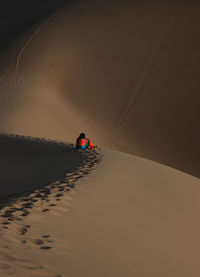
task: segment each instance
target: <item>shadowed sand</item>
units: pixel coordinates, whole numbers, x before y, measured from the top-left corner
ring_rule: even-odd
[[[190,276],[196,277],[200,275],[199,256],[199,247],[198,240],[200,228],[199,219],[200,180],[196,178],[153,162],[122,153],[110,151],[103,151],[103,159],[91,174],[78,180],[74,191],[64,194],[57,207],[52,205],[50,210],[42,215],[40,206],[33,207],[30,216],[26,219],[32,228],[20,238],[26,241],[25,247],[22,243],[12,243],[14,234],[12,224],[7,232],[7,242],[5,243],[13,254],[41,264],[51,265],[55,271],[68,276],[84,277],[101,276],[131,277],[136,275],[140,277],[155,276],[181,276],[185,277]],[[53,247],[45,251],[40,248],[41,245]],[[48,204],[55,203],[54,197],[50,196]],[[49,235],[50,243],[43,238],[44,234]]]
[[[177,277],[200,276],[199,255],[199,214],[200,184],[199,179],[185,173],[199,177],[200,154],[199,109],[199,62],[200,58],[199,19],[200,4],[194,0],[190,1],[178,0],[174,1],[158,0],[147,1],[96,0],[74,2],[62,9],[64,1],[31,2],[30,9],[21,1],[20,15],[2,16],[0,33],[2,40],[0,71],[0,132],[20,135],[0,135],[0,159],[1,167],[0,190],[1,201],[0,222],[0,276],[52,277],[69,276],[73,277],[132,276],[143,277],[168,276]],[[72,145],[80,132],[84,132],[96,145],[118,151],[77,152],[72,150]],[[68,142],[68,144],[47,141],[26,136],[42,137]],[[8,194],[15,194],[9,197],[3,197]],[[131,154],[147,158],[142,159]]]
[[[112,1],[96,0],[94,1],[80,1],[61,10],[49,20],[44,19],[41,23],[32,27],[30,31],[22,34],[17,41],[9,46],[7,52],[11,51],[15,65],[7,63],[2,65],[1,110],[1,130],[5,132],[74,141],[74,137],[82,130],[95,140],[98,145],[130,153],[163,163],[199,177],[199,157],[200,151],[199,144],[200,134],[198,126],[199,112],[199,57],[200,40],[198,34],[200,4],[196,1],[186,1],[182,0],[172,1]],[[2,54],[2,58],[7,54],[5,50]]]
[[[51,236],[51,226],[45,234],[40,228],[40,224],[46,221],[47,214],[61,218],[63,213],[67,213],[69,208],[72,197],[75,193],[74,189],[78,180],[88,175],[93,169],[94,165],[100,161],[99,154],[94,151],[74,151],[73,145],[40,139],[15,136],[1,135],[0,139],[1,161],[1,178],[0,219],[0,242],[1,246],[0,253],[0,275],[5,276],[27,276],[58,277],[63,270],[54,268],[48,261],[42,262],[34,258],[34,253],[51,250],[56,260],[58,253],[62,252],[65,256],[65,242],[58,236]],[[31,257],[27,257],[26,253],[30,250],[33,252]],[[63,276],[68,276],[66,271]],[[19,249],[23,253],[17,253]],[[12,252],[15,248],[16,252]]]
[[[85,154],[74,150],[74,144],[66,144],[53,141],[49,141],[35,138],[29,138],[17,136],[0,135],[0,162],[1,166],[0,191],[0,197],[10,194],[13,194],[38,189],[43,187],[51,182],[56,181],[63,178],[66,173],[70,173],[76,170],[79,166],[85,162]]]

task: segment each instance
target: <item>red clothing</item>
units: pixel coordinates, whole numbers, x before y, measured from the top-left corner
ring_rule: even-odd
[[[80,138],[82,139],[78,139],[76,143],[76,149],[93,149],[95,148],[93,144],[91,143],[89,139],[84,139]]]
[[[79,149],[84,149],[88,147],[89,143],[88,139],[84,139],[80,138],[82,139],[78,139],[76,144],[76,148]]]
[[[94,149],[95,148],[93,144],[90,142],[89,141],[89,145],[90,149]]]

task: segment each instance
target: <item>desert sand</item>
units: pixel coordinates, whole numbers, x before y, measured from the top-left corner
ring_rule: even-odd
[[[200,6],[198,2],[181,0],[171,1],[162,0],[142,1],[115,0],[65,1],[21,1],[10,8],[10,2],[1,6],[0,31],[2,42],[0,49],[0,157],[1,167],[0,190],[0,246],[0,276],[57,277],[123,276],[127,277],[184,276],[198,277],[200,273],[198,249],[199,241],[200,157],[199,105],[200,101],[199,62],[200,58],[199,19]],[[80,132],[85,132],[92,142],[100,147],[97,151],[74,151],[74,143]]]
[[[2,81],[1,96],[1,131],[3,132],[73,141],[82,127],[100,146],[134,154],[148,159],[157,161],[199,177],[199,142],[200,135],[198,127],[199,109],[199,52],[200,42],[198,34],[199,26],[199,3],[193,0],[189,2],[184,0],[170,1],[161,0],[153,1],[96,1],[79,1],[66,7],[38,21],[29,30],[21,28],[21,34],[2,51],[2,60],[1,77]],[[38,4],[38,13],[41,8]],[[36,1],[35,14],[37,6]]]
[[[108,151],[101,151],[99,158],[100,163],[93,165],[94,157],[83,166],[72,173],[68,173],[63,180],[51,183],[47,186],[22,197],[18,200],[13,202],[9,207],[5,206],[1,211],[3,228],[1,232],[1,272],[6,276],[21,276],[22,272],[26,276],[135,276],[199,276],[199,245],[198,240],[200,228],[199,219],[199,207],[200,183],[199,179],[160,164],[130,155],[118,152]]]

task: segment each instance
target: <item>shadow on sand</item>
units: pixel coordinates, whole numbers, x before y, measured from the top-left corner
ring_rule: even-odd
[[[2,135],[0,137],[0,166],[1,170],[0,183],[0,206],[4,206],[3,202],[4,202],[12,198],[18,198],[21,194],[30,192],[44,187],[50,183],[56,181],[61,181],[65,178],[67,173],[72,173],[77,171],[79,167],[85,163],[87,159],[86,156],[91,155],[87,152],[75,151],[72,144],[70,144],[29,137],[25,137],[13,135]]]

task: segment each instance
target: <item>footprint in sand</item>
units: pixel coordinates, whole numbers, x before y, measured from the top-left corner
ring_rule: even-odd
[[[50,210],[47,208],[46,208],[42,210],[42,212],[46,212]]]
[[[27,234],[25,233],[29,230],[28,229],[24,227],[25,228],[22,228],[19,230],[21,235]]]
[[[28,216],[30,213],[27,211],[23,211],[25,212],[20,215],[22,216]]]
[[[38,195],[37,193],[34,197],[38,198],[42,198],[42,195],[38,193]]]
[[[7,221],[2,223],[3,225],[7,225],[11,223]]]
[[[44,244],[44,241],[40,239],[35,239],[34,241],[36,245],[39,245]]]
[[[48,206],[58,206],[55,204],[51,204]]]
[[[34,202],[34,203],[39,201],[37,199],[33,199],[32,202]]]
[[[68,184],[69,189],[70,188],[74,188],[75,186],[75,184],[73,182],[72,184]]]
[[[43,250],[48,250],[52,248],[51,246],[41,246],[40,249]]]
[[[27,203],[23,204],[22,208],[31,209],[33,208],[33,203]]]
[[[20,200],[21,202],[25,202],[32,201],[32,198],[21,198]]]
[[[46,238],[50,238],[50,235],[44,235],[41,237]]]
[[[56,194],[55,198],[56,197],[60,197],[64,195],[62,194]]]

